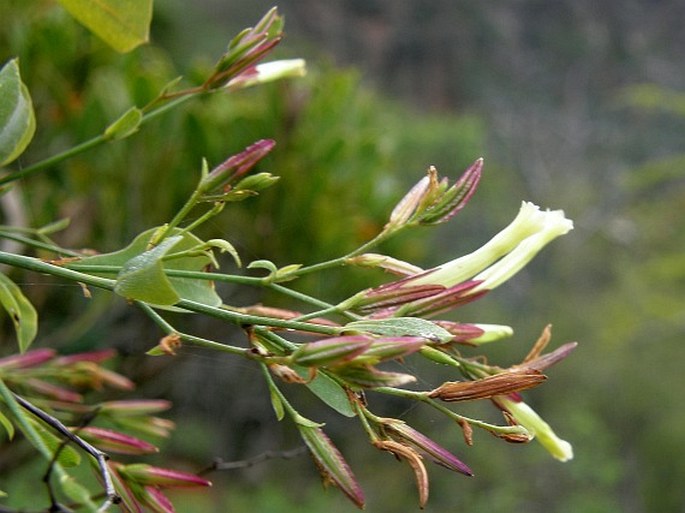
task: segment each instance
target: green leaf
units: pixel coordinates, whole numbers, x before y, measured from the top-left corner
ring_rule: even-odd
[[[83,258],[79,263],[91,265],[118,266],[123,268],[130,261],[146,252],[149,241],[157,231],[155,227],[140,234],[125,248],[116,252]],[[211,281],[187,278],[166,277],[168,283],[179,297],[212,306],[218,306],[222,303],[221,299],[217,294]],[[174,270],[201,271],[211,264],[211,259],[205,255],[198,255],[171,259],[163,262],[163,269]],[[205,243],[192,234],[187,232],[181,233],[180,229],[176,228],[169,231],[170,236],[182,237],[173,247],[174,251],[183,251],[191,249]],[[158,306],[162,306],[167,309],[181,311],[173,307],[152,303]],[[110,277],[111,275],[100,273],[91,273]],[[170,295],[167,299],[171,299]]]
[[[383,336],[398,337],[406,336],[421,337],[437,343],[447,343],[454,337],[448,331],[432,322],[425,319],[412,317],[398,317],[385,319],[357,321],[351,322],[345,325],[345,332],[350,331],[356,332],[369,333]]]
[[[118,52],[127,52],[148,41],[150,24],[152,17],[152,10],[153,0],[59,0],[63,7],[78,21]]]
[[[8,438],[10,440],[12,440],[14,436],[15,431],[14,426],[10,420],[0,411],[0,424],[4,427],[6,432],[7,432]]]
[[[135,107],[132,107],[106,128],[104,134],[107,139],[117,140],[125,138],[137,132],[143,117],[143,114],[141,110]]]
[[[35,117],[31,98],[28,90],[21,80],[18,63],[16,58],[7,63],[0,71],[0,167],[12,162],[23,152],[30,142],[35,132]]]
[[[165,239],[157,246],[134,257],[124,264],[118,276],[114,291],[127,299],[133,299],[156,305],[172,305],[178,302],[181,298],[172,285],[165,273],[162,259],[176,244],[182,240],[182,236],[173,236]]]
[[[353,409],[350,403],[346,392],[339,384],[323,372],[318,372],[315,378],[306,384],[307,388],[326,404],[339,413],[347,417],[353,417],[357,414]],[[306,379],[309,373],[308,369],[298,366],[293,366],[294,370],[302,377]]]
[[[24,353],[33,341],[37,333],[38,325],[38,318],[36,310],[17,285],[5,275],[0,272],[0,303],[8,313],[14,325],[19,345],[20,352]]]

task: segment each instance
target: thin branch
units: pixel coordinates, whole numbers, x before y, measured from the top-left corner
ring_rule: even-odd
[[[16,394],[12,393],[18,404],[58,432],[67,439],[90,455],[96,460],[104,485],[105,495],[105,499],[101,506],[98,508],[98,512],[105,512],[111,505],[119,503],[120,499],[115,490],[112,478],[106,462],[109,458],[107,454],[101,451],[73,433],[63,424],[59,420],[33,405],[33,404]]]
[[[295,458],[307,452],[306,446],[300,446],[293,449],[280,451],[266,451],[258,455],[248,459],[225,462],[220,458],[216,458],[211,466],[197,473],[203,475],[211,472],[233,470],[248,468],[272,459],[282,459],[286,460]]]

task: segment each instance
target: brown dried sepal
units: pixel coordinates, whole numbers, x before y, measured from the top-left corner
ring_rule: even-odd
[[[271,372],[285,383],[294,384],[305,384],[311,381],[315,377],[316,369],[309,369],[309,378],[306,380],[299,375],[295,370],[287,366],[279,364],[270,364],[269,368]]]
[[[467,401],[490,398],[500,395],[504,395],[534,387],[542,383],[547,377],[539,371],[532,369],[519,369],[504,372],[473,381],[447,382],[430,392],[429,397],[436,398],[449,402]]]
[[[546,325],[541,334],[523,361],[523,364],[527,363],[539,357],[550,341],[551,339],[551,330],[552,324]]]
[[[473,446],[473,429],[470,423],[464,419],[458,419],[457,421],[460,426],[462,430],[465,443],[469,446]]]
[[[406,460],[413,469],[419,495],[419,505],[422,510],[427,502],[429,494],[429,483],[427,471],[423,462],[423,459],[420,454],[410,447],[401,443],[391,440],[378,440],[372,443],[377,448],[391,453],[400,459]]]
[[[166,336],[161,339],[158,346],[166,355],[176,356],[176,350],[182,346],[181,337],[177,334],[171,334]]]

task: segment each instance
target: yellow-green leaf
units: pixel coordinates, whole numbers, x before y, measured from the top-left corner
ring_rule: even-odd
[[[36,310],[17,285],[5,275],[0,272],[0,305],[2,305],[10,317],[14,325],[19,345],[20,352],[24,352],[30,345],[34,339],[37,333],[38,323],[38,319]]]
[[[152,16],[152,0],[59,0],[64,8],[77,20],[118,52],[127,52],[148,41],[150,24]]]
[[[181,236],[167,237],[157,246],[136,256],[124,264],[118,276],[114,291],[118,294],[128,299],[133,299],[157,305],[172,305],[180,301],[180,295],[176,292],[164,271],[162,259],[182,238]]]
[[[4,166],[17,158],[29,144],[35,132],[35,118],[31,98],[28,90],[21,80],[18,63],[18,59],[13,59],[0,69],[0,167]]]
[[[132,107],[116,120],[107,127],[104,133],[106,138],[116,140],[128,137],[137,131],[144,115],[141,110],[135,107]]]
[[[149,242],[158,229],[153,228],[140,234],[125,248],[116,252],[88,257],[81,260],[81,264],[104,266],[115,266],[123,269],[133,259],[145,253]],[[169,284],[180,298],[194,301],[213,306],[218,306],[223,302],[216,292],[211,281],[187,278],[167,277],[168,282],[161,283]],[[195,255],[160,261],[158,265],[163,265],[163,270],[174,270],[201,271],[211,264],[211,259],[205,255]],[[183,252],[204,244],[202,240],[190,233],[175,228],[169,232],[170,236],[178,236],[182,238],[173,247],[173,252]],[[111,274],[93,272],[93,274],[102,275],[111,278]],[[156,306],[168,305],[171,303],[152,303]],[[173,301],[172,296],[168,293],[167,301]],[[176,307],[164,306],[165,309],[172,310]],[[133,299],[143,299],[139,297],[126,296]],[[124,286],[123,293],[130,293]]]

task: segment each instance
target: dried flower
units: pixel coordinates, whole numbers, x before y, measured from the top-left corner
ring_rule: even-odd
[[[419,507],[424,508],[428,500],[429,492],[429,484],[428,475],[425,466],[419,453],[407,445],[391,440],[378,440],[372,443],[377,448],[391,453],[397,457],[406,460],[413,469],[419,495]]]
[[[515,369],[472,381],[452,382],[447,382],[430,392],[429,397],[440,399],[447,402],[465,401],[488,398],[523,390],[537,386],[547,378],[538,370],[519,370]]]

